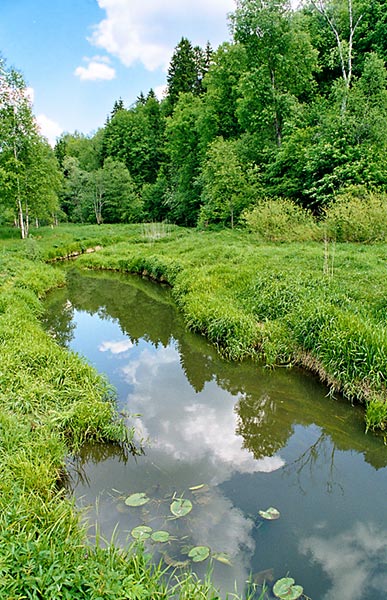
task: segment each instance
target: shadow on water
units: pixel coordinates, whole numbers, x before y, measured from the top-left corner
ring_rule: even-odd
[[[147,538],[156,556],[172,566],[191,563],[186,553],[195,546],[208,546],[214,563],[214,580],[224,592],[233,592],[235,581],[240,591],[251,573],[256,582],[275,580],[290,573],[313,599],[368,600],[382,598],[387,587],[387,449],[379,437],[364,434],[362,409],[327,395],[327,390],[311,375],[295,369],[268,370],[253,362],[231,363],[220,358],[204,338],[188,332],[172,301],[170,290],[139,278],[68,270],[68,286],[51,294],[46,300],[46,325],[59,342],[84,355],[117,389],[119,409],[133,415],[130,420],[145,443],[145,455],[133,457],[116,445],[86,445],[70,465],[71,488],[80,506],[89,506],[89,523],[96,522],[106,538],[115,531],[118,543],[126,544],[137,526],[151,527],[143,535],[166,530],[169,539],[163,543]],[[188,500],[189,514],[178,519],[171,511],[173,501]],[[282,514],[277,521],[264,521],[257,511],[275,506]],[[133,508],[124,502],[134,493],[144,493],[149,501]],[[205,574],[209,559],[193,565],[200,575]]]

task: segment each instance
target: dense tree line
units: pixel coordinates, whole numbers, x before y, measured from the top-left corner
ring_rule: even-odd
[[[236,9],[229,17],[231,40],[216,49],[195,47],[184,37],[176,47],[169,66],[165,99],[159,101],[152,90],[146,96],[141,92],[135,104],[126,108],[122,100],[117,100],[103,127],[92,136],[63,134],[54,150],[65,181],[60,191],[60,205],[68,220],[80,222],[132,222],[140,220],[166,220],[189,226],[215,224],[234,226],[242,211],[265,199],[286,198],[318,214],[348,187],[359,186],[372,190],[387,191],[387,98],[385,61],[387,57],[387,0],[305,0],[299,10],[293,10],[288,0],[237,0]]]

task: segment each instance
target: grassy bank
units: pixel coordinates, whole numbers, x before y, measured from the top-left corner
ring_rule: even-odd
[[[9,600],[115,599],[137,600],[218,598],[210,583],[200,583],[190,573],[174,577],[167,583],[161,567],[151,566],[150,557],[138,548],[118,549],[112,544],[89,545],[85,531],[71,501],[65,496],[62,483],[65,472],[65,456],[75,452],[85,440],[105,440],[122,444],[130,442],[130,435],[117,416],[111,391],[105,381],[79,357],[62,349],[43,330],[38,319],[43,312],[40,299],[49,288],[64,284],[62,273],[36,259],[36,252],[31,260],[31,244],[11,237],[0,242],[0,343],[1,353],[0,376],[0,597]],[[50,253],[50,231],[37,245],[40,257]],[[94,241],[102,242],[97,231]]]
[[[141,273],[172,284],[175,301],[183,313],[188,327],[206,336],[227,357],[236,360],[249,356],[262,358],[268,364],[300,364],[315,372],[335,391],[339,391],[352,401],[362,401],[365,405],[366,429],[384,429],[387,425],[386,381],[387,377],[387,336],[386,317],[387,295],[385,291],[386,259],[387,246],[383,244],[370,245],[311,242],[279,244],[258,242],[246,232],[204,232],[175,230],[157,239],[149,239],[135,231],[131,240],[112,245],[97,253],[81,258],[80,263],[86,267]]]

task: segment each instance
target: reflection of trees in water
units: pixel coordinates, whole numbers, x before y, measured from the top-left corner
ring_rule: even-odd
[[[300,490],[304,494],[306,493],[302,484],[302,477],[307,469],[309,477],[313,477],[314,472],[318,469],[319,476],[319,480],[323,479],[323,472],[322,465],[325,465],[327,469],[326,491],[331,494],[337,486],[344,494],[343,486],[337,481],[335,481],[335,458],[336,448],[331,439],[326,433],[322,432],[314,443],[309,446],[305,451],[301,453],[299,457],[292,462],[286,465],[283,469],[283,473],[287,475],[295,473],[297,482]]]
[[[74,312],[72,304],[67,300],[67,291],[64,287],[48,295],[45,302],[45,307],[46,311],[42,321],[44,327],[57,341],[63,348],[69,345],[74,336],[75,325],[73,321],[73,316]]]
[[[82,273],[72,269],[68,274],[68,287],[58,291],[50,297],[51,306],[46,320],[47,326],[57,332],[57,339],[65,341],[71,339],[74,326],[71,320],[72,310],[63,310],[68,298],[74,307],[92,314],[97,313],[102,318],[115,319],[124,333],[135,345],[142,338],[156,346],[168,346],[172,341],[176,341],[180,356],[180,362],[188,381],[196,392],[202,391],[206,383],[212,381],[236,398],[237,434],[243,438],[243,447],[250,451],[256,459],[272,456],[286,445],[295,425],[299,424],[307,427],[315,423],[321,430],[325,442],[320,441],[299,458],[299,465],[306,463],[312,469],[314,453],[328,446],[328,437],[332,442],[330,462],[333,466],[335,448],[346,451],[353,449],[363,454],[366,461],[378,469],[387,465],[387,448],[374,436],[366,436],[354,430],[354,415],[352,407],[323,397],[323,389],[314,378],[294,371],[279,369],[271,373],[250,362],[233,363],[219,358],[215,349],[202,337],[188,332],[181,317],[177,311],[168,292],[156,284],[138,278],[105,273]]]
[[[269,395],[264,393],[259,397],[255,397],[251,395],[246,395],[240,399],[235,408],[238,418],[238,423],[236,433],[243,437],[243,447],[247,449],[258,459],[268,456],[272,456],[285,446],[292,432],[292,423],[280,421],[277,414],[276,404]]]
[[[79,485],[89,486],[89,479],[87,475],[87,467],[91,464],[97,465],[108,460],[113,460],[119,463],[126,465],[129,460],[135,460],[140,456],[144,454],[143,448],[130,443],[94,443],[90,442],[84,444],[78,454],[67,459],[66,468],[66,479],[63,483],[67,489],[72,490]]]

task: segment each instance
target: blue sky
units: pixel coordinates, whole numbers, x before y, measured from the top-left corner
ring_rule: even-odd
[[[62,131],[90,133],[103,125],[116,100],[121,97],[127,107],[134,102],[141,91],[147,93],[152,86],[159,95],[165,85],[166,71],[174,48],[183,35],[194,43],[204,47],[208,39],[214,48],[229,38],[227,14],[235,8],[234,0],[0,0],[0,52],[9,64],[22,72],[31,91],[35,112],[43,134],[53,142]]]

